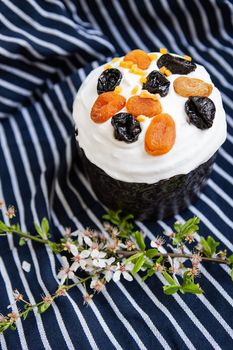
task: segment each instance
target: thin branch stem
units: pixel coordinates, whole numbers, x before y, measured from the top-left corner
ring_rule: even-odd
[[[16,234],[23,238],[32,240],[42,244],[46,244],[53,243],[53,242],[47,239],[43,239],[39,237],[32,235],[28,233],[25,233],[20,230],[19,230],[15,227],[7,226],[7,230],[6,231],[11,234]]]
[[[174,258],[183,258],[192,259],[194,255],[192,254],[174,253],[158,253],[152,258],[157,258],[161,256],[165,258],[169,257]],[[219,258],[211,258],[202,256],[201,258],[203,262],[209,262],[221,264],[227,264],[227,260],[226,260]],[[117,253],[126,257],[129,257],[140,252],[141,251],[129,251],[129,252],[118,250]]]

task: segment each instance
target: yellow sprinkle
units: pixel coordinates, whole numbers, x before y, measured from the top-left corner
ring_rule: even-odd
[[[149,53],[148,55],[151,60],[152,61],[157,59],[157,54],[153,53]]]
[[[133,64],[130,70],[131,73],[137,74],[143,76],[146,74],[145,71],[139,68],[138,68],[136,64]]]
[[[138,120],[136,121],[143,122],[147,119],[147,117],[143,115],[139,115],[136,119]]]
[[[126,68],[128,69],[132,67],[133,63],[132,61],[121,61],[120,64],[121,67]]]
[[[139,88],[139,86],[135,86],[131,91],[131,94],[134,95],[138,92]]]
[[[165,75],[168,76],[169,76],[173,73],[169,70],[167,68],[165,71]]]
[[[111,64],[107,64],[104,66],[104,70],[113,68]]]
[[[118,86],[116,86],[114,90],[115,93],[119,93],[119,95],[122,91],[122,87]]]
[[[192,57],[187,55],[184,55],[183,57],[185,60],[192,61]]]
[[[112,60],[113,64],[115,62],[118,62],[120,58],[118,57],[114,57]]]
[[[163,54],[167,54],[167,52],[168,52],[166,48],[160,48],[160,53]]]
[[[142,84],[147,82],[147,78],[146,77],[142,77],[141,76],[140,81]]]
[[[158,98],[157,94],[152,94],[150,93],[146,90],[142,90],[141,95],[140,93],[140,97],[145,98],[149,98],[154,100],[158,100]]]
[[[166,68],[165,66],[162,66],[159,70],[161,74],[165,74]]]

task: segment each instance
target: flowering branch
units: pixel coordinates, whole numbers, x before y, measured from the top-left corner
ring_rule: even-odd
[[[26,319],[31,310],[36,309],[38,313],[44,313],[57,298],[66,295],[69,290],[80,284],[84,287],[85,292],[83,296],[85,305],[90,303],[94,295],[102,291],[111,280],[117,283],[122,277],[131,282],[135,274],[140,272],[143,282],[158,272],[164,276],[166,283],[163,287],[164,293],[168,295],[179,292],[186,293],[200,294],[204,292],[199,284],[195,282],[196,277],[200,275],[200,264],[206,262],[210,263],[225,264],[233,267],[233,254],[229,256],[226,250],[218,250],[220,243],[215,241],[212,236],[201,237],[199,243],[195,245],[195,240],[200,221],[196,216],[183,223],[174,223],[173,231],[164,232],[164,236],[157,236],[152,242],[145,242],[144,234],[134,228],[132,215],[122,216],[121,211],[110,211],[102,217],[104,218],[104,232],[99,232],[88,228],[71,232],[70,228],[65,229],[63,236],[58,243],[51,240],[48,220],[44,218],[40,225],[35,224],[35,235],[22,231],[19,224],[15,225],[7,225],[0,220],[0,237],[12,234],[19,236],[19,243],[22,247],[29,240],[49,246],[54,254],[63,253],[62,260],[62,267],[57,276],[60,284],[54,294],[43,296],[41,301],[33,305],[26,301],[21,293],[14,291],[15,303],[23,305],[24,310],[10,313],[5,316],[0,315],[0,332],[4,332],[7,328],[15,329],[18,318]],[[15,208],[10,205],[6,214],[10,220],[15,217]],[[192,253],[185,254],[185,246],[192,243]],[[70,279],[78,281],[69,285]],[[166,239],[170,240],[166,247]],[[87,277],[83,278],[83,272]]]
[[[158,253],[153,257],[156,258],[160,257],[167,258],[169,257],[174,258],[183,258],[192,260],[192,259],[194,256],[194,254],[175,253]],[[222,258],[213,258],[203,257],[202,255],[201,261],[204,262],[208,262],[222,264],[226,264],[226,260]],[[138,252],[142,252],[138,250],[129,252],[127,251],[120,250],[116,252],[119,254],[125,257],[128,257],[138,253]]]

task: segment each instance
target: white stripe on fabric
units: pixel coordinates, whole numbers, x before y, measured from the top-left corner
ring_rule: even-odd
[[[2,332],[0,335],[0,345],[2,350],[8,350],[6,343],[5,337],[4,336]]]
[[[95,30],[87,29],[86,32],[83,30],[79,28],[79,26],[67,18],[63,16],[48,12],[44,10],[37,4],[36,4],[34,0],[27,0],[42,16],[56,20],[65,23],[70,26],[74,29],[78,30],[79,33],[83,36],[101,43],[107,47],[113,52],[115,50],[113,46],[103,38],[99,37],[94,34],[100,34],[103,32],[99,31],[98,32]],[[92,34],[92,35],[89,34],[93,33]]]
[[[71,43],[72,43],[81,48],[93,56],[99,59],[104,59],[104,55],[100,53],[99,53],[90,47],[86,42],[79,40],[79,39],[55,29],[48,27],[42,26],[27,15],[16,6],[8,0],[2,0],[3,3],[27,23],[33,27],[37,30],[60,38]],[[49,42],[49,47],[53,47],[53,50],[58,53],[63,54],[67,53],[66,51],[60,48],[60,47]],[[34,41],[35,41],[36,36],[35,38],[33,35]],[[19,31],[22,32],[22,30]]]
[[[50,12],[45,10],[37,3],[33,0],[26,0],[39,14],[46,18],[52,19],[52,20],[61,22],[75,29],[77,28],[77,26],[73,21],[66,17],[62,15],[58,14],[54,12]]]
[[[130,51],[130,48],[125,41],[112,20],[111,17],[107,11],[107,10],[104,5],[103,6],[102,0],[96,0],[97,5],[98,3],[98,8],[102,15],[106,21],[108,25],[108,27],[112,34],[115,38],[119,44],[123,49],[125,52]]]
[[[212,7],[214,10],[217,18],[218,24],[218,28],[221,34],[223,39],[233,44],[233,40],[232,37],[229,36],[224,27],[224,21],[220,11],[218,7],[218,1],[214,0],[209,0],[212,5]]]
[[[31,61],[27,59],[23,56],[22,55],[13,53],[1,47],[0,48],[0,54],[1,54],[9,59],[9,58],[13,60],[19,60],[30,65],[33,65],[39,68],[40,69],[50,73],[53,73],[57,70],[52,67],[48,66],[43,63],[35,62],[31,62]]]
[[[233,177],[231,176],[225,171],[217,164],[215,162],[213,169],[215,171],[222,177],[232,185],[233,185]]]
[[[11,91],[13,91],[19,94],[19,95],[28,96],[31,94],[31,91],[26,89],[22,87],[11,83],[2,79],[0,79],[0,85]]]
[[[92,309],[95,316],[98,320],[105,333],[108,337],[110,341],[117,350],[123,350],[123,349],[114,336],[104,319],[101,314],[99,310],[96,306],[94,300],[92,300],[92,301],[88,306]],[[82,285],[77,285],[78,289],[82,292],[82,296],[86,292]]]
[[[137,19],[139,24],[142,26],[143,30],[143,31],[151,41],[152,43],[158,47],[162,47],[164,46],[163,44],[158,37],[154,35],[154,34],[150,28],[147,24],[147,23],[144,19],[140,14],[136,5],[135,1],[131,0],[129,0],[129,4],[134,15]]]
[[[180,0],[177,0],[177,2],[182,10],[184,14],[184,16],[187,20],[187,23],[190,29],[190,31],[193,42],[196,46],[198,48],[203,51],[207,51],[207,47],[203,44],[202,43],[198,37],[195,25],[192,17],[186,7],[184,2]],[[225,45],[223,49],[232,55],[233,50],[227,48]],[[214,50],[209,48],[208,49],[208,53],[212,56],[214,52]],[[216,53],[220,60],[221,62],[221,56]],[[220,44],[221,49],[223,48]]]
[[[67,51],[66,51],[60,47],[50,42],[49,42],[42,40],[26,31],[16,26],[11,22],[4,16],[0,12],[0,19],[5,26],[10,30],[22,35],[27,38],[39,45],[57,53],[57,54],[66,55],[68,54]]]
[[[148,48],[143,42],[139,36],[133,29],[130,24],[127,17],[122,9],[120,2],[116,0],[113,0],[113,4],[115,9],[116,10],[121,21],[129,35],[130,35],[136,44],[141,50],[148,51]]]
[[[121,282],[118,282],[118,284],[121,290],[127,299],[138,312],[141,316],[146,324],[157,339],[163,347],[165,349],[171,349],[167,342],[161,334],[158,329],[153,323],[148,315],[143,310],[135,301],[132,297],[128,292]],[[189,340],[188,345],[186,342],[187,347],[190,349],[196,350],[195,349],[191,342]]]
[[[233,54],[233,50],[226,46],[221,44],[212,34],[209,24],[209,20],[205,10],[200,1],[194,0],[195,3],[199,11],[200,16],[202,19],[202,21],[204,28],[206,36],[211,43],[212,45],[221,50],[228,52],[229,54]]]
[[[23,39],[10,36],[4,35],[1,32],[0,40],[2,40],[6,42],[11,42],[16,43],[16,44],[21,46],[27,49],[29,53],[33,55],[36,58],[42,60],[46,58],[43,56],[34,49],[27,41]]]
[[[211,179],[209,179],[208,184],[213,190],[216,193],[222,198],[223,198],[226,203],[228,203],[232,208],[233,206],[233,201],[231,197],[225,192]]]
[[[10,304],[12,305],[12,310],[17,313],[18,312],[13,295],[13,290],[9,276],[6,268],[2,258],[0,257],[0,268],[1,274],[5,284],[6,290]],[[22,347],[22,349],[29,350],[26,340],[23,328],[21,319],[20,319],[17,321],[18,325],[17,330],[19,337],[20,342]]]
[[[11,74],[15,74],[15,75],[20,77],[24,79],[34,83],[37,84],[42,84],[43,80],[42,80],[34,75],[32,75],[26,72],[10,66],[4,64],[0,64],[0,69],[4,70],[11,73]]]
[[[226,247],[232,251],[233,251],[233,245],[218,229],[204,216],[202,212],[200,212],[197,208],[192,205],[189,208],[195,215],[199,217],[203,224],[209,228],[214,235],[224,243]]]
[[[103,290],[102,293],[119,319],[123,324],[136,343],[138,346],[140,350],[147,350],[147,349],[140,339],[135,331],[131,325],[123,315],[120,311],[111,297],[107,291],[108,290]]]
[[[216,204],[209,198],[203,193],[201,193],[200,196],[201,200],[202,200],[213,210],[214,210],[217,215],[231,228],[233,227],[233,221],[229,219],[227,215],[221,210],[217,204]]]
[[[2,96],[0,96],[0,102],[8,106],[13,107],[17,107],[17,108],[21,106],[21,104],[8,99],[9,98],[6,98]]]
[[[101,34],[102,32],[102,31],[95,18],[92,14],[92,13],[89,8],[86,0],[80,0],[80,4],[86,15],[88,19],[95,29],[97,29]]]

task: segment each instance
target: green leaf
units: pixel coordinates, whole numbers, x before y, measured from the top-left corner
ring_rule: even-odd
[[[172,241],[172,244],[175,245],[180,245],[185,238],[190,235],[195,233],[195,232],[199,230],[199,225],[200,220],[198,217],[194,216],[195,217],[191,218],[184,223],[175,223],[173,226],[176,233]]]
[[[143,265],[145,261],[145,256],[143,255],[140,257],[139,257],[134,266],[133,271],[132,269],[132,274],[136,274],[141,268]]]
[[[148,249],[146,252],[146,256],[151,259],[158,253],[158,249],[154,248],[156,249]]]
[[[149,269],[148,268],[147,273],[144,277],[143,276],[141,280],[143,281],[141,282],[145,282],[146,280],[147,279],[153,275],[154,275],[155,271],[152,267],[151,269]]]
[[[138,246],[141,250],[145,250],[146,247],[142,233],[138,231],[137,231],[132,234],[134,235],[132,235],[136,242]]]
[[[143,252],[138,252],[140,253],[137,253],[131,256],[124,261],[124,264],[128,264],[127,263],[134,260],[138,258],[144,254]]]
[[[176,286],[174,285],[178,286],[176,282],[171,276],[172,275],[168,274],[165,270],[163,273],[163,275],[167,281],[170,285],[173,285]]]
[[[24,312],[23,317],[23,319],[26,320],[26,318],[27,318],[30,311],[30,309],[28,309]]]
[[[143,268],[148,269],[148,268],[152,268],[153,266],[150,262],[146,261],[145,261],[143,265]]]
[[[204,237],[202,237],[200,238],[200,242],[203,247],[203,251],[204,255],[208,257],[212,257],[215,252],[216,254],[216,249],[219,245],[220,243],[214,240],[215,239],[211,236],[208,236],[206,240]]]
[[[38,233],[41,237],[42,233],[40,226],[36,223],[34,223],[34,227],[35,227],[37,233]]]
[[[0,221],[0,232],[3,232],[4,233],[8,231],[8,227],[6,226],[4,222]]]
[[[231,278],[233,282],[233,269],[232,267],[231,274]]]
[[[170,295],[174,294],[178,292],[180,287],[177,285],[170,285],[168,286],[163,286],[163,290],[166,295]]]
[[[47,235],[49,231],[49,224],[48,220],[44,217],[42,220],[41,225],[42,230],[46,237],[47,237]]]
[[[41,314],[45,312],[50,306],[52,304],[46,304],[44,303],[38,307],[38,313]]]
[[[191,283],[181,286],[180,290],[185,293],[200,294],[204,293],[202,292],[204,291],[200,288],[199,284]]]
[[[22,246],[26,244],[26,242],[25,238],[21,237],[19,241],[19,245]]]
[[[233,266],[233,254],[232,254],[227,258],[227,262],[230,266],[232,264]]]

